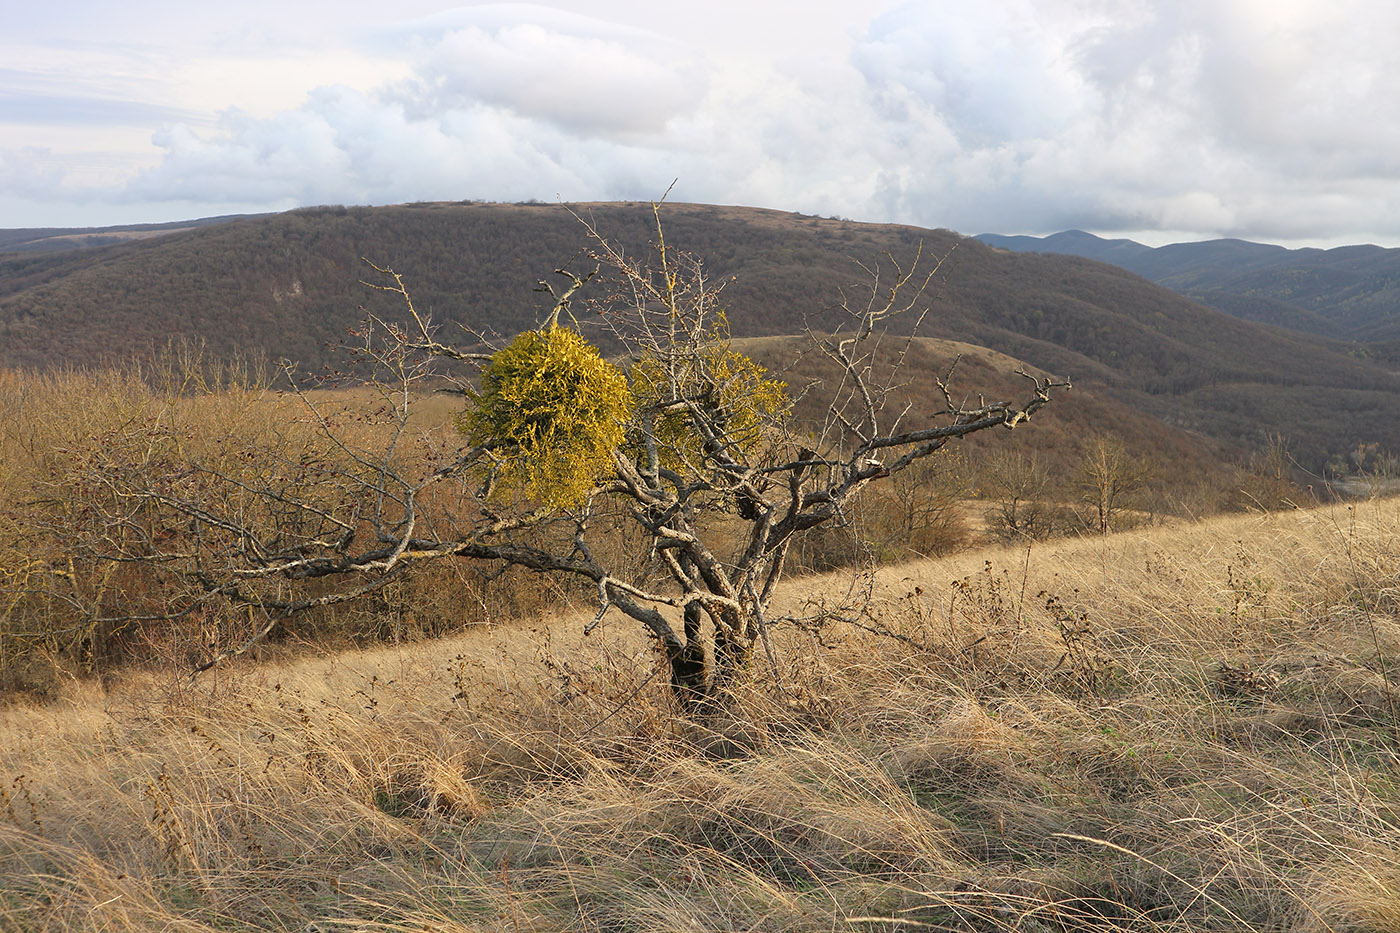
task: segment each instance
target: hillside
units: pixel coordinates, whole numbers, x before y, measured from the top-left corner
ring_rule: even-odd
[[[1224,465],[1240,459],[1241,450],[1146,414],[1100,386],[1079,383],[1071,392],[1039,412],[1031,429],[973,435],[960,441],[957,449],[984,455],[1000,450],[1037,451],[1052,472],[1065,476],[1072,475],[1084,439],[1100,432],[1120,438],[1136,456],[1168,467],[1177,490],[1190,485],[1190,479],[1225,481]],[[945,375],[956,358],[955,384],[985,395],[989,399],[1017,398],[1025,392],[1026,380],[1015,373],[1026,365],[1014,358],[960,341],[936,338],[917,338],[906,348],[903,343],[887,347],[879,360],[886,365],[898,351],[908,355],[886,406],[890,413],[909,411],[904,423],[921,428],[920,402],[937,397],[936,379]],[[798,336],[736,339],[735,346],[785,381],[800,396],[795,415],[815,423],[824,415],[823,393],[803,394],[800,389],[812,383],[835,385],[839,378],[835,365]]]
[[[0,638],[0,696],[51,693],[69,679],[162,660],[192,665],[247,643],[252,615],[209,584],[211,568],[241,561],[247,541],[268,541],[283,551],[326,547],[327,536],[305,537],[318,519],[356,529],[355,517],[406,509],[421,536],[490,535],[484,516],[534,508],[482,497],[478,471],[459,471],[446,483],[441,467],[474,446],[458,429],[464,401],[431,380],[391,400],[367,385],[279,393],[257,383],[207,384],[198,369],[145,375],[130,370],[0,374]],[[1214,513],[1223,508],[1291,507],[1314,497],[1255,468],[1244,472],[1221,446],[1155,420],[1111,398],[1080,388],[1071,404],[1051,405],[1013,432],[993,426],[847,501],[838,522],[798,540],[783,566],[792,574],[946,553],[980,542],[1083,533],[1101,520],[1093,453],[1110,439],[1125,454],[1109,470],[1118,492],[1108,520],[1116,528]],[[571,595],[592,599],[597,587],[550,575],[506,571],[494,557],[437,561],[415,545],[422,557],[391,575],[354,573],[373,593],[323,612],[315,603],[335,581],[290,574],[276,584],[278,593],[306,592],[311,601],[278,622],[277,638],[303,644],[396,640],[454,631],[466,620],[502,622],[547,610]],[[918,430],[948,423],[929,418],[928,401],[941,398],[934,380],[961,355],[959,370],[993,400],[1027,397],[1015,360],[966,344],[921,337],[908,346],[887,345],[872,362],[872,381],[886,383],[892,359],[903,356],[908,364],[889,394],[873,393],[882,429]],[[800,444],[825,417],[836,364],[822,353],[804,353],[799,337],[740,338],[734,343],[791,386],[794,403],[791,440]],[[661,559],[639,539],[616,495],[599,495],[587,553],[635,579],[664,581]],[[722,561],[738,561],[749,548],[743,510],[712,496],[696,510],[696,529]],[[561,547],[555,534],[570,512],[544,512],[538,528],[513,528],[512,537],[533,547]],[[217,550],[234,522],[258,523],[228,551]],[[193,502],[196,516],[216,516],[218,532],[203,535],[185,507]],[[385,501],[386,475],[412,498]],[[380,548],[376,536],[327,546]],[[792,444],[781,440],[768,462],[782,462]],[[839,457],[839,437],[827,433],[824,448]]]
[[[1068,231],[1045,237],[982,235],[977,239],[997,247],[1014,251],[1073,255],[1112,263],[1226,313],[1247,319],[1344,340],[1375,341],[1400,339],[1400,250],[1363,245],[1327,249],[1292,249],[1232,239],[1172,244],[1155,248],[1124,239],[1106,240],[1081,231]]]
[[[843,931],[971,930],[986,933],[1379,933],[1400,928],[1400,762],[1396,748],[1400,637],[1395,612],[1397,509],[1393,499],[974,553],[895,568],[876,580],[870,624],[775,630],[775,673],[758,664],[728,717],[702,725],[679,720],[640,629],[611,619],[585,639],[588,612],[513,626],[473,626],[442,640],[235,664],[191,684],[182,671],[152,670],[67,685],[57,702],[0,707],[0,928],[17,931],[285,930],[424,931]],[[796,609],[815,593],[845,593],[849,576],[793,581],[782,598]]]
[[[946,231],[847,222],[763,210],[679,204],[665,208],[668,241],[704,258],[716,283],[724,281],[733,332],[738,336],[788,335],[828,325],[842,289],[855,298],[870,279],[854,263],[891,265],[887,253],[907,263],[922,243],[926,256],[947,256],[922,333],[977,344],[1025,361],[1177,425],[1231,443],[1258,444],[1274,433],[1288,437],[1306,463],[1314,468],[1363,441],[1400,449],[1400,424],[1388,415],[1400,405],[1400,378],[1386,368],[1349,355],[1349,346],[1252,324],[1195,304],[1113,266],[1067,257],[1003,252]],[[361,318],[363,305],[390,316],[400,313],[389,297],[363,288],[363,256],[403,272],[419,306],[444,323],[464,322],[508,335],[532,324],[544,301],[532,288],[562,262],[584,268],[585,230],[564,206],[441,203],[379,208],[318,208],[237,220],[151,239],[60,253],[0,253],[0,365],[31,367],[91,364],[154,353],[174,337],[202,338],[215,354],[249,353],[291,358],[311,370],[343,361],[331,350]],[[655,234],[650,208],[638,203],[575,206],[635,256],[645,251]]]
[[[0,253],[15,252],[55,252],[86,249],[163,236],[205,226],[220,224],[252,215],[229,215],[166,223],[121,225],[97,228],[0,228]]]

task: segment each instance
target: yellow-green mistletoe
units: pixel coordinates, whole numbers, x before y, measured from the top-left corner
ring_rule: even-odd
[[[495,355],[481,373],[481,390],[470,393],[470,405],[460,418],[459,427],[474,444],[493,443],[504,464],[499,476],[504,488],[515,488],[551,507],[565,508],[578,505],[612,464],[615,451],[623,441],[633,402],[626,377],[577,332],[553,323],[542,330],[526,331]]]

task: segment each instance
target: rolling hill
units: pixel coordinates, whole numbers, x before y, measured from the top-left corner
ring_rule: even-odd
[[[993,246],[1014,251],[1074,255],[1114,264],[1212,307],[1238,317],[1340,339],[1363,341],[1380,341],[1400,339],[1400,250],[1364,245],[1322,249],[1292,249],[1234,239],[1172,244],[1154,248],[1126,239],[1106,240],[1081,231],[1069,231],[1043,237],[980,235],[978,239]]]
[[[0,253],[13,252],[55,252],[98,247],[168,235],[199,227],[218,224],[255,215],[227,215],[179,222],[121,225],[97,228],[18,228],[0,229]]]
[[[1289,438],[1303,463],[1315,467],[1363,442],[1400,450],[1400,374],[1357,355],[1353,345],[1252,323],[1205,307],[1115,266],[1070,256],[1007,252],[944,230],[857,223],[758,209],[676,204],[663,209],[668,241],[704,258],[713,281],[726,283],[725,302],[735,336],[783,336],[830,324],[842,291],[855,296],[871,279],[856,263],[891,271],[892,257],[907,264],[922,244],[925,256],[945,257],[922,334],[980,345],[1075,381],[1077,385],[1173,426],[1249,447],[1277,434]],[[0,366],[33,368],[101,364],[152,354],[175,338],[201,338],[215,354],[259,353],[296,360],[305,369],[338,364],[335,348],[369,308],[390,316],[400,311],[390,296],[364,288],[364,257],[403,273],[419,307],[447,325],[458,321],[509,335],[534,324],[547,299],[532,289],[562,263],[587,268],[585,230],[570,209],[560,205],[434,203],[376,208],[316,208],[232,220],[96,248],[0,253]],[[643,255],[656,234],[649,204],[609,203],[571,206],[632,255]]]

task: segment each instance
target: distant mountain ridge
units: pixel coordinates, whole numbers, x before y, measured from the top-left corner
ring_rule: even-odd
[[[1207,308],[1113,265],[1067,256],[1006,252],[945,230],[858,223],[762,209],[672,203],[662,208],[668,243],[704,258],[713,285],[724,283],[723,301],[735,337],[783,337],[831,325],[843,293],[857,303],[870,280],[856,261],[893,273],[890,257],[906,265],[921,247],[926,260],[945,257],[922,334],[982,346],[1075,381],[1079,393],[1098,394],[1174,426],[1235,445],[1258,446],[1275,433],[1292,439],[1300,456],[1316,466],[1364,441],[1400,451],[1400,374],[1355,354],[1355,345],[1265,327]],[[418,306],[453,331],[458,322],[508,335],[535,325],[546,300],[534,287],[563,263],[589,267],[582,214],[632,256],[643,255],[656,235],[651,206],[639,203],[521,205],[462,202],[367,208],[325,207],[236,219],[102,247],[50,252],[0,252],[0,366],[35,368],[90,365],[151,355],[173,338],[200,338],[216,356],[250,352],[294,360],[310,371],[344,364],[334,349],[370,310],[392,317],[403,311],[390,297],[360,284],[372,275],[361,256],[402,272]]]
[[[199,227],[230,222],[248,217],[265,216],[266,215],[225,215],[178,222],[119,225],[95,228],[0,228],[0,253],[13,252],[50,252],[106,246],[128,241],[167,235]]]
[[[982,234],[975,238],[994,247],[1013,251],[1074,255],[1116,265],[1233,316],[1338,339],[1368,342],[1400,340],[1400,250],[1370,245],[1295,249],[1234,239],[1172,244],[1155,248],[1127,239],[1104,239],[1077,229],[1042,237]]]

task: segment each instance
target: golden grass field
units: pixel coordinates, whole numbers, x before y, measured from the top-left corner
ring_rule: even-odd
[[[595,931],[861,930],[1096,931],[1397,931],[1400,919],[1400,501],[1374,500],[962,554],[881,571],[864,622],[782,630],[776,668],[759,656],[729,720],[701,727],[678,719],[649,643],[622,620],[582,637],[586,613],[469,630],[434,642],[221,666],[192,684],[182,671],[146,669],[67,685],[53,701],[0,709],[0,930]],[[838,599],[851,582],[840,576],[791,580],[784,599],[793,613],[812,612],[812,598]]]

